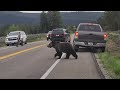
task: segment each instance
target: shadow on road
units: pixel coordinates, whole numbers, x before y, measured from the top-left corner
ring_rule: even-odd
[[[91,52],[91,49],[89,48],[79,48],[78,52],[76,53],[81,52]]]
[[[101,49],[89,48],[79,48],[79,49],[77,53],[83,52],[87,52],[96,53],[101,53],[103,52],[99,50]]]

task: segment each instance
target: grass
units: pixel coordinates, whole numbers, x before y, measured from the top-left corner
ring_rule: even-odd
[[[28,40],[27,38],[28,42],[33,42],[42,40],[46,39],[46,35],[36,34],[37,35],[32,35],[28,36]]]
[[[98,54],[98,58],[99,57],[101,62],[106,70],[108,71],[110,76],[112,77],[110,78],[116,79],[120,79],[120,34],[117,32],[109,32],[109,35],[106,46],[106,51],[107,52]]]
[[[106,70],[108,71],[111,77],[111,78],[116,79],[120,79],[120,56],[114,56],[106,52],[104,53],[102,53],[98,54],[99,58],[100,58],[101,62]]]
[[[0,47],[4,47],[5,45],[5,43],[1,42],[0,43]]]

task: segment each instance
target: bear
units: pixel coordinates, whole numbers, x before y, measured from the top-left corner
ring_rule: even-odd
[[[69,59],[70,55],[72,54],[75,58],[76,60],[78,57],[78,56],[72,46],[69,42],[60,42],[52,41],[46,46],[49,48],[53,48],[51,47],[55,48],[56,52],[57,52],[54,56],[54,57],[59,56],[58,60],[59,59],[60,59],[62,55],[62,53],[66,53],[66,58],[64,59]]]

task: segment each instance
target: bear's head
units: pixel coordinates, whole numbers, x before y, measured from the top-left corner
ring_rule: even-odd
[[[48,48],[52,48],[53,46],[53,49],[56,45],[57,44],[60,42],[51,41],[47,46]]]

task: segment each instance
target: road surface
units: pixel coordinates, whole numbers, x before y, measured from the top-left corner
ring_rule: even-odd
[[[51,48],[47,48],[47,46],[46,45],[50,42],[45,40],[37,42],[28,44],[24,46],[21,46],[17,47],[13,46],[2,48],[0,48],[0,79],[100,79],[100,76],[97,70],[90,51],[86,49],[80,49],[80,50],[78,53],[77,51],[78,59],[74,59],[74,57],[70,55],[70,59],[64,59],[65,55],[64,52],[61,59],[54,59],[55,49]]]

